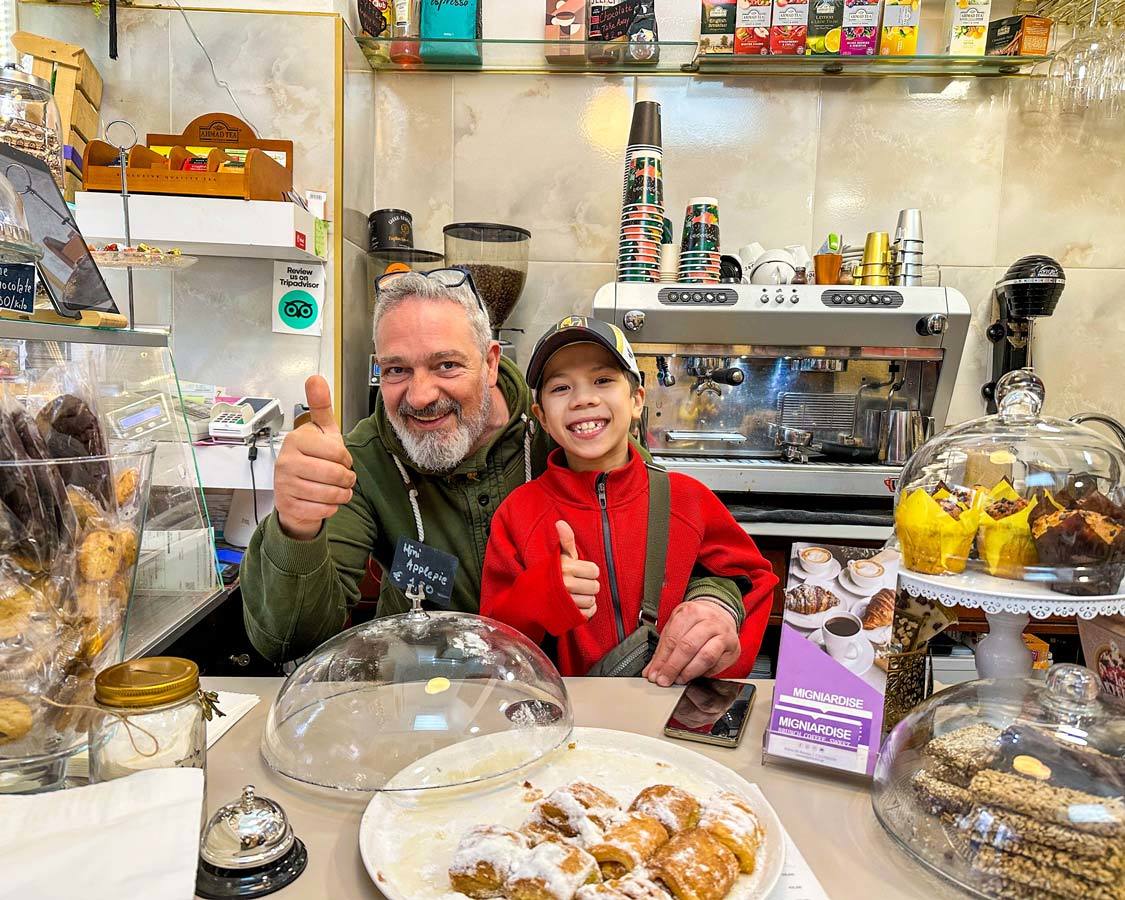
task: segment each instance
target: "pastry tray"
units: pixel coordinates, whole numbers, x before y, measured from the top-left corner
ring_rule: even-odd
[[[1040,619],[1055,616],[1076,616],[1084,619],[1125,613],[1125,593],[1095,596],[1071,596],[1054,591],[1045,583],[1014,580],[991,576],[983,572],[967,571],[961,574],[929,575],[903,570],[900,574],[899,587],[912,595],[925,597],[950,606],[960,605],[969,608],[980,608],[989,613],[1002,613],[1027,614]]]

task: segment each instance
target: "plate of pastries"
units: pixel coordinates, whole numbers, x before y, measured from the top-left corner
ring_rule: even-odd
[[[487,898],[523,900],[745,900],[766,896],[779,880],[784,861],[784,836],[777,816],[758,790],[726,767],[686,748],[648,737],[603,729],[576,728],[568,741],[535,764],[511,775],[468,787],[376,794],[365,812],[360,829],[361,854],[370,876],[388,900]],[[513,740],[511,733],[466,742],[441,750],[411,767],[457,765],[456,758],[480,760],[481,754],[504,753],[496,739]]]

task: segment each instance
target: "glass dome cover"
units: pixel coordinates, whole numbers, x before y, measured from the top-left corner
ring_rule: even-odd
[[[0,257],[8,261],[28,261],[43,257],[42,249],[35,245],[30,231],[22,198],[9,179],[4,174],[0,174]]]
[[[520,770],[561,745],[571,734],[574,719],[562,677],[542,651],[522,634],[500,623],[475,615],[417,610],[356,626],[325,642],[287,678],[270,710],[262,742],[263,757],[275,771],[306,783],[343,790],[419,790],[471,784]]]
[[[1046,682],[1032,678],[973,681],[943,691],[922,704],[893,729],[882,748],[872,792],[874,813],[887,832],[915,859],[979,897],[1117,898],[1125,881],[1125,704],[1100,690],[1096,674],[1081,666],[1060,664],[1048,671]]]
[[[1043,385],[1030,368],[1006,374],[997,385],[998,414],[969,421],[935,436],[916,451],[904,467],[895,498],[895,540],[901,550],[905,570],[923,575],[959,575],[967,571],[1005,579],[1042,583],[1052,591],[1070,595],[1097,596],[1118,594],[1125,568],[1125,450],[1093,430],[1068,421],[1041,415],[1045,393]]]

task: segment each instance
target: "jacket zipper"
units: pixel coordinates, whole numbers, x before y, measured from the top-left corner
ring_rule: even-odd
[[[624,641],[626,637],[621,606],[618,592],[615,563],[612,547],[610,525],[607,507],[606,489],[607,473],[601,473],[597,476],[596,489],[601,515],[603,547],[607,565],[609,584],[615,620],[616,629],[619,643]]]

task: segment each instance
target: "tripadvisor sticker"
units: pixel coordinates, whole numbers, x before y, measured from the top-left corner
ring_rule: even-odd
[[[273,331],[281,333],[289,333],[319,336],[322,332],[322,311],[324,299],[324,265],[320,263],[296,263],[279,261],[274,263],[273,317]]]

